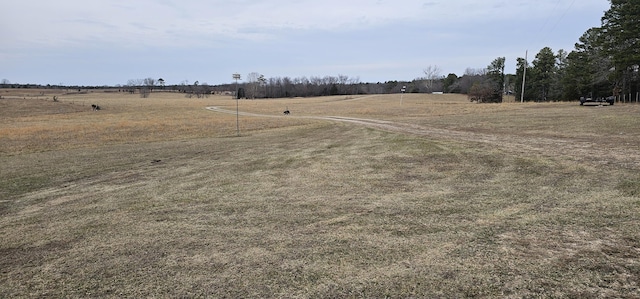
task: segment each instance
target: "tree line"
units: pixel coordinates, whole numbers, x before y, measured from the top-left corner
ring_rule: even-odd
[[[525,81],[524,92],[521,85],[515,85],[515,91],[516,97],[531,101],[546,101],[575,100],[581,97],[600,97],[615,96],[618,101],[631,102],[638,102],[640,95],[639,67],[640,63],[640,1],[610,0],[611,8],[606,11],[601,19],[601,26],[588,29],[579,39],[575,46],[574,50],[568,53],[562,49],[555,53],[550,47],[541,48],[530,65],[524,58],[518,58],[516,77],[517,82]]]
[[[504,94],[513,94],[516,98],[525,101],[568,101],[577,100],[581,97],[602,97],[615,96],[617,101],[630,102],[640,102],[640,1],[610,0],[611,5],[601,19],[601,26],[588,29],[579,39],[570,53],[562,49],[555,52],[549,47],[542,48],[530,63],[526,57],[517,58],[516,74],[504,74],[505,57],[498,57],[483,69],[467,69],[461,77],[451,73],[446,76],[441,76],[439,66],[429,66],[424,71],[425,77],[408,82],[389,81],[382,83],[361,83],[357,79],[344,76],[330,77],[274,78],[266,79],[261,74],[251,73],[243,86],[246,97],[255,98],[357,94],[397,93],[405,87],[407,92],[439,92],[468,94],[470,101],[485,102],[502,102]]]
[[[502,102],[502,94],[514,94],[516,98],[525,101],[568,101],[577,100],[581,97],[603,98],[613,95],[617,101],[628,102],[640,102],[640,1],[610,0],[611,5],[601,19],[601,26],[588,29],[579,39],[571,53],[561,49],[555,52],[549,47],[542,48],[530,64],[527,58],[517,57],[516,74],[503,74],[504,58],[499,57],[484,69],[468,69],[462,77],[452,74],[442,78],[442,88],[444,92],[468,94],[471,101],[488,102]]]

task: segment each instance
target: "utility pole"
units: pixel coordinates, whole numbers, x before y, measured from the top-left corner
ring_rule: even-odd
[[[526,50],[525,57],[525,62],[523,74],[523,78],[521,94],[521,103],[523,103],[524,99],[525,88],[526,72],[526,71],[528,67],[528,50]]]
[[[238,84],[238,80],[241,79],[241,75],[239,73],[234,73],[232,76],[234,80],[235,78],[236,84],[235,85],[236,92],[235,90],[236,104],[236,120],[237,132],[237,136],[240,136],[239,131],[239,107],[238,100],[239,102]]]

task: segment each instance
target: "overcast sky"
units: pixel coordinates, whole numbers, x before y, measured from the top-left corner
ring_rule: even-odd
[[[169,84],[192,83],[196,81],[213,85],[233,82],[232,73],[240,73],[243,79],[253,71],[268,77],[300,77],[345,75],[363,82],[382,82],[390,80],[411,80],[425,75],[422,70],[431,65],[440,67],[443,76],[451,72],[461,76],[467,68],[484,68],[498,57],[506,57],[506,72],[515,73],[516,57],[523,57],[528,49],[530,61],[544,46],[571,51],[578,39],[588,28],[601,26],[600,19],[610,5],[606,0],[350,0],[61,0],[56,1],[22,0],[4,2],[0,11],[0,78],[16,83],[83,85],[125,85],[129,79],[162,78]]]

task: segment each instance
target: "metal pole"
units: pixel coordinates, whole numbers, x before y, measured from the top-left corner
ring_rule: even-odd
[[[525,54],[525,62],[523,74],[522,88],[521,93],[521,103],[523,103],[524,99],[525,88],[526,72],[528,65],[528,60],[527,62],[528,54],[528,49]]]
[[[237,132],[237,136],[240,136],[239,131],[239,101],[237,95],[236,97],[236,120]]]
[[[238,81],[241,77],[240,74],[236,73],[232,75],[236,82],[236,89],[235,93],[236,101],[236,122],[237,132],[237,136],[240,136],[239,129],[239,102],[238,85]]]

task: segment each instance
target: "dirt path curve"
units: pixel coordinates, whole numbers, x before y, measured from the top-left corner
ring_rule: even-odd
[[[511,134],[490,134],[429,127],[422,125],[383,120],[333,116],[287,116],[258,114],[238,111],[239,115],[257,117],[290,117],[351,123],[381,130],[409,134],[437,139],[474,143],[499,149],[512,153],[531,155],[540,155],[552,157],[567,157],[573,160],[598,165],[607,165],[632,169],[640,169],[640,150],[617,145],[604,145],[591,141],[554,137],[534,137]],[[236,111],[228,110],[215,107],[207,107],[208,110],[223,113],[236,114]]]

